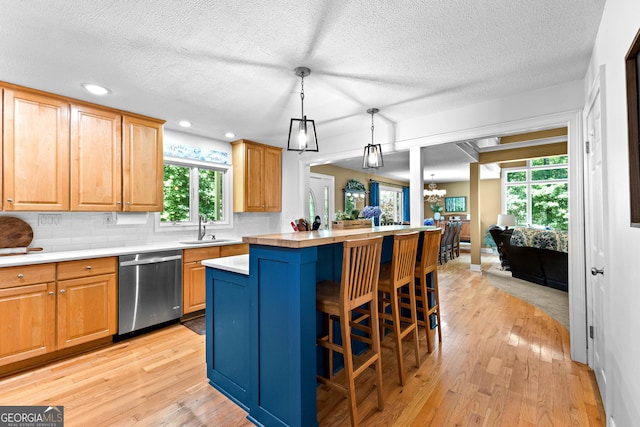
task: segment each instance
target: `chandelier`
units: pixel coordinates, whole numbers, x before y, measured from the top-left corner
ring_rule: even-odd
[[[432,182],[428,185],[428,189],[424,189],[424,195],[425,201],[430,203],[434,203],[438,201],[446,195],[446,189],[437,189],[437,185],[433,181],[434,174],[431,174]]]

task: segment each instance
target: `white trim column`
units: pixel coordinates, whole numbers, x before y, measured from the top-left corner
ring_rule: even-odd
[[[413,227],[422,226],[424,219],[424,197],[423,193],[424,185],[424,163],[422,146],[412,146],[410,149],[410,160],[409,164],[410,168],[410,225]]]

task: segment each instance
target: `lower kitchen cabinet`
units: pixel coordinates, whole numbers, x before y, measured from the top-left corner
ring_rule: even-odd
[[[57,303],[57,348],[61,349],[117,334],[117,281],[116,277],[117,261],[116,257],[93,259],[67,262],[58,264]]]
[[[248,254],[248,244],[236,244],[232,245],[216,246],[203,248],[187,249],[183,250],[183,314],[188,314],[205,309],[206,303],[205,281],[206,267],[201,264],[202,260],[242,254]]]
[[[55,264],[44,264],[40,265],[15,267],[0,269],[0,366],[42,355],[55,350],[56,342],[56,317]]]
[[[84,260],[4,268],[0,269],[0,366],[13,363],[110,336],[117,333],[117,257]]]
[[[251,387],[250,380],[252,372],[252,359],[256,346],[251,343],[256,341],[254,333],[257,325],[251,324],[257,320],[252,318],[252,299],[256,298],[250,294],[248,275],[211,268],[207,268],[207,302],[206,323],[206,352],[207,374],[210,384],[244,408],[249,411]]]

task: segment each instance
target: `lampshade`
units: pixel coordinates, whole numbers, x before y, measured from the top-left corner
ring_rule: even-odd
[[[301,153],[305,151],[309,151],[318,152],[317,138],[314,120],[308,119],[304,113],[304,78],[310,74],[310,69],[306,67],[298,67],[294,69],[296,76],[301,77],[301,118],[291,118],[287,148],[288,151],[299,151]]]
[[[515,226],[516,224],[516,219],[515,215],[505,214],[499,214],[498,217],[497,221],[497,225],[502,227]]]
[[[382,154],[381,144],[374,144],[374,115],[380,110],[377,108],[371,108],[367,110],[367,114],[371,114],[371,143],[364,147],[363,160],[363,169],[370,168],[376,168],[384,166]]]

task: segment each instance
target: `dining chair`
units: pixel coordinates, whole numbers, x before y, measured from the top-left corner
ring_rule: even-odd
[[[402,345],[403,338],[412,333],[415,350],[416,367],[420,367],[415,290],[413,282],[419,235],[418,231],[414,232],[394,235],[393,249],[391,265],[385,263],[380,271],[379,287],[380,323],[381,334],[384,338],[385,331],[389,330],[393,335],[392,339],[396,354],[400,384],[404,386],[405,378]],[[403,291],[408,295],[408,301],[402,294],[402,287],[408,288]]]
[[[384,401],[382,387],[382,370],[380,352],[380,337],[378,313],[378,287],[382,242],[382,236],[363,239],[348,240],[343,243],[341,282],[325,281],[316,284],[316,309],[326,315],[326,333],[316,340],[318,345],[328,350],[328,376],[317,375],[318,381],[336,389],[346,395],[350,411],[351,426],[358,426],[355,387],[355,379],[369,367],[375,367],[375,380],[377,392],[377,404],[379,411],[384,409]],[[357,367],[353,356],[352,340],[357,340],[368,344],[367,352],[357,356]],[[334,372],[333,356],[335,351],[342,354],[344,362],[343,376]],[[336,340],[333,331],[333,324],[336,320],[339,324],[340,340]]]

